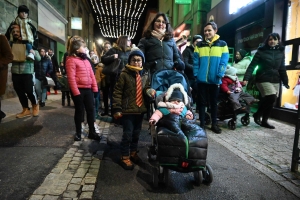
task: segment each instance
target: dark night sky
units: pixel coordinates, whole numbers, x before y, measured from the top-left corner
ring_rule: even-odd
[[[147,13],[148,9],[158,9],[158,0],[148,0],[147,3],[146,8],[145,6],[144,12],[143,12],[139,21],[139,23],[136,35],[134,39],[132,39],[132,43],[137,45],[142,36],[142,32],[144,27],[145,20]],[[100,32],[100,29],[98,23],[95,23],[94,26],[94,33],[95,39],[96,41],[99,37],[103,38]],[[108,40],[112,43],[116,41],[116,38],[104,38],[104,40]],[[94,12],[93,14],[95,21],[96,22],[97,22]]]

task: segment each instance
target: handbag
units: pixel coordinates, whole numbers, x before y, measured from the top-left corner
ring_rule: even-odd
[[[25,44],[21,44],[13,43],[12,46],[11,51],[12,49],[13,58],[13,62],[25,62],[26,60],[26,46]]]
[[[102,71],[103,74],[108,75],[116,74],[118,71],[119,66],[121,61],[121,59],[117,58],[118,59],[114,59],[114,61],[108,65],[105,65]]]
[[[55,83],[52,78],[45,76],[43,81],[43,85],[46,86],[55,86]]]

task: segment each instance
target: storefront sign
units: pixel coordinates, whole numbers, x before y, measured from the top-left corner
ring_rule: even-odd
[[[82,18],[78,17],[72,17],[71,20],[71,29],[82,30]]]
[[[242,0],[244,1],[238,0],[230,0],[229,10],[229,14],[233,14],[237,12],[237,11],[243,7],[249,6],[248,5],[253,3],[254,2],[259,0]]]
[[[175,4],[191,4],[191,0],[175,0]]]

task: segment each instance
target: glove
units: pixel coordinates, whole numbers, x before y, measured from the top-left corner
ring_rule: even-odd
[[[176,70],[183,71],[185,68],[185,66],[183,62],[181,62],[175,61],[174,64],[173,68]]]
[[[117,113],[113,113],[115,114],[113,115],[115,119],[118,119],[122,117],[122,113],[120,112],[115,112]]]
[[[156,91],[154,89],[150,88],[151,89],[147,89],[146,92],[149,97],[154,98],[156,93]]]
[[[283,85],[288,89],[291,87],[288,85]]]

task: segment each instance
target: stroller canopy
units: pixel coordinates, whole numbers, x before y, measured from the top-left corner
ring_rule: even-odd
[[[151,83],[151,88],[155,89],[157,91],[167,91],[170,86],[175,83],[181,83],[189,96],[190,92],[189,90],[190,86],[187,77],[182,73],[178,71],[169,69],[162,69],[164,70],[159,70],[154,73],[153,72]]]

